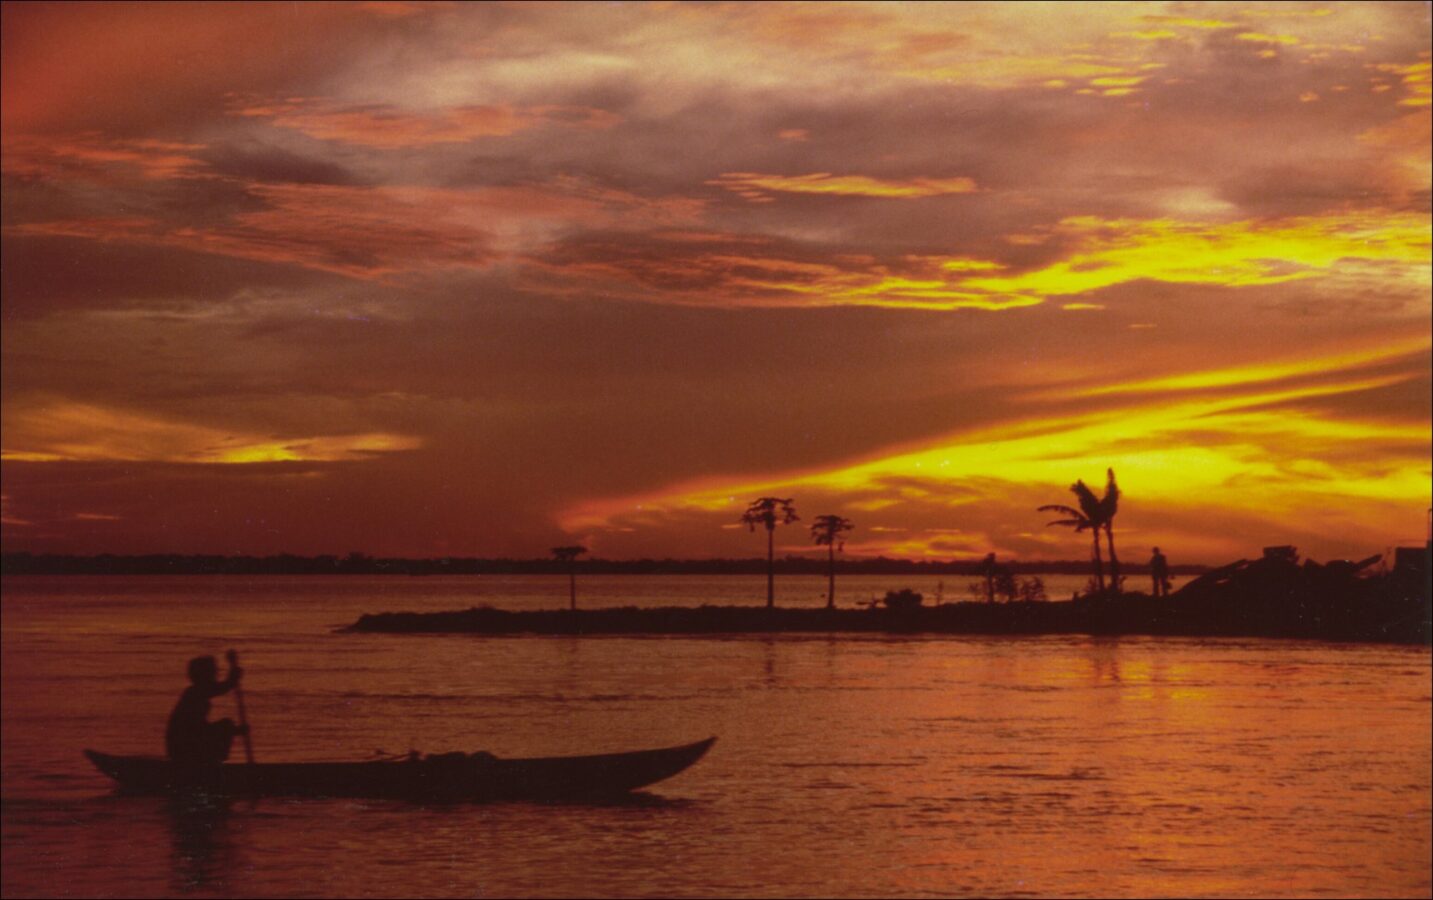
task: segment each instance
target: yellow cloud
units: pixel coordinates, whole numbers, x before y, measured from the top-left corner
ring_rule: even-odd
[[[1256,365],[1229,367],[1141,381],[1106,385],[1077,391],[1077,396],[1095,396],[1107,394],[1180,391],[1222,388],[1241,385],[1251,385],[1312,375],[1328,371],[1354,369],[1382,362],[1393,361],[1411,354],[1426,353],[1432,345],[1426,337],[1417,337],[1398,342],[1357,349],[1319,357],[1260,363]]]
[[[62,461],[125,461],[236,464],[293,461],[337,461],[363,459],[375,453],[417,449],[423,442],[414,436],[386,433],[371,433],[278,439],[268,436],[231,431],[85,404],[57,402],[8,413],[5,424],[7,446],[0,453],[0,459],[11,461],[49,462]]]
[[[955,272],[968,271],[981,271],[1000,270],[1006,268],[1004,264],[993,261],[961,257],[944,259],[939,264],[942,270]]]
[[[1151,41],[1172,39],[1178,37],[1178,33],[1167,29],[1155,29],[1153,30],[1142,30],[1118,32],[1111,33],[1111,37],[1126,37]]]
[[[1422,62],[1404,65],[1396,64],[1382,64],[1372,65],[1374,69],[1400,76],[1402,82],[1409,95],[1398,102],[1400,106],[1423,107],[1433,104],[1433,65],[1426,57]]]
[[[772,192],[891,198],[915,198],[974,192],[977,188],[975,182],[968,177],[934,178],[919,177],[905,180],[883,179],[860,175],[837,176],[830,173],[815,173],[793,176],[785,176],[754,173],[723,173],[719,178],[705,182],[745,195],[750,193],[760,197],[764,191]]]
[[[701,252],[654,259],[584,259],[553,268],[569,278],[612,278],[634,281],[672,301],[741,306],[813,306],[858,305],[903,308],[1008,310],[1140,280],[1231,286],[1271,285],[1298,280],[1317,282],[1374,277],[1388,285],[1425,289],[1429,280],[1430,222],[1417,214],[1369,211],[1277,220],[1217,222],[1167,218],[1143,220],[1072,217],[1034,235],[1010,235],[1006,241],[1023,245],[1059,239],[1065,255],[1037,269],[1013,272],[1002,262],[964,256],[907,255],[886,263],[864,256],[829,257],[821,260],[784,258],[755,247],[735,252]],[[1211,206],[1176,197],[1183,208]],[[674,281],[691,286],[673,289]]]
[[[1297,45],[1302,42],[1296,37],[1279,34],[1269,34],[1254,32],[1245,32],[1236,35],[1236,40],[1254,43],[1273,44],[1289,46]]]
[[[1140,18],[1144,21],[1157,22],[1166,26],[1212,30],[1241,27],[1237,23],[1224,20],[1158,15],[1147,15]]]
[[[975,292],[1032,294],[1045,297],[1078,294],[1144,278],[1170,282],[1218,284],[1233,286],[1271,284],[1326,275],[1336,264],[1352,259],[1405,263],[1412,277],[1419,277],[1430,261],[1430,222],[1418,213],[1375,213],[1369,212],[1279,220],[1202,223],[1171,220],[1107,220],[1094,217],[1075,217],[1063,220],[1056,230],[1075,241],[1076,249],[1069,257],[1043,268],[1009,276],[966,278],[958,287]]]

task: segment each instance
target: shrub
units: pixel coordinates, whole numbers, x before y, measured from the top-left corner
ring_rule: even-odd
[[[1025,602],[1043,601],[1048,599],[1042,579],[1037,576],[1020,579],[1019,590],[1020,599]]]
[[[923,594],[909,589],[902,589],[898,591],[888,591],[882,601],[888,610],[901,611],[919,608],[923,601]]]

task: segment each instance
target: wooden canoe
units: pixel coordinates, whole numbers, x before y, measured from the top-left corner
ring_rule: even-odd
[[[578,800],[617,796],[671,777],[693,765],[715,743],[715,737],[690,744],[669,748],[599,755],[517,759],[504,759],[485,754],[447,754],[388,761],[302,763],[230,763],[208,766],[185,766],[160,757],[119,756],[88,750],[83,752],[99,770],[115,780],[124,791],[136,793],[202,793],[229,796],[365,797],[439,801]]]

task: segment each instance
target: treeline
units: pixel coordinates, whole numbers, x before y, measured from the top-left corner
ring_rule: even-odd
[[[375,557],[364,554],[301,556],[285,554],[266,556],[181,555],[177,554],[79,556],[51,554],[7,553],[0,556],[0,575],[393,575],[568,574],[568,562],[555,559],[496,559],[453,557],[421,559]],[[577,563],[578,570],[585,575],[756,575],[767,573],[766,558],[742,559],[648,559],[626,560],[588,559]],[[883,557],[837,560],[836,573],[851,575],[884,575],[979,576],[982,571],[982,560],[938,561],[896,559]],[[1015,574],[1093,574],[1090,561],[1012,562],[1005,563]],[[774,560],[777,574],[826,575],[830,561],[816,557],[789,556]],[[1201,574],[1209,569],[1203,565],[1172,566],[1176,574]],[[1146,567],[1126,565],[1126,572],[1144,573]]]

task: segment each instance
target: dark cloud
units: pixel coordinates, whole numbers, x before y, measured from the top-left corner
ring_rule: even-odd
[[[364,179],[337,163],[313,156],[305,156],[262,141],[250,139],[241,139],[221,144],[198,155],[206,161],[214,173],[221,176],[247,181],[353,186],[364,184]]]
[[[7,322],[82,309],[184,308],[231,300],[240,291],[309,290],[334,281],[334,276],[285,266],[168,248],[66,237],[9,236],[0,245],[0,284],[3,291],[3,314]]]

